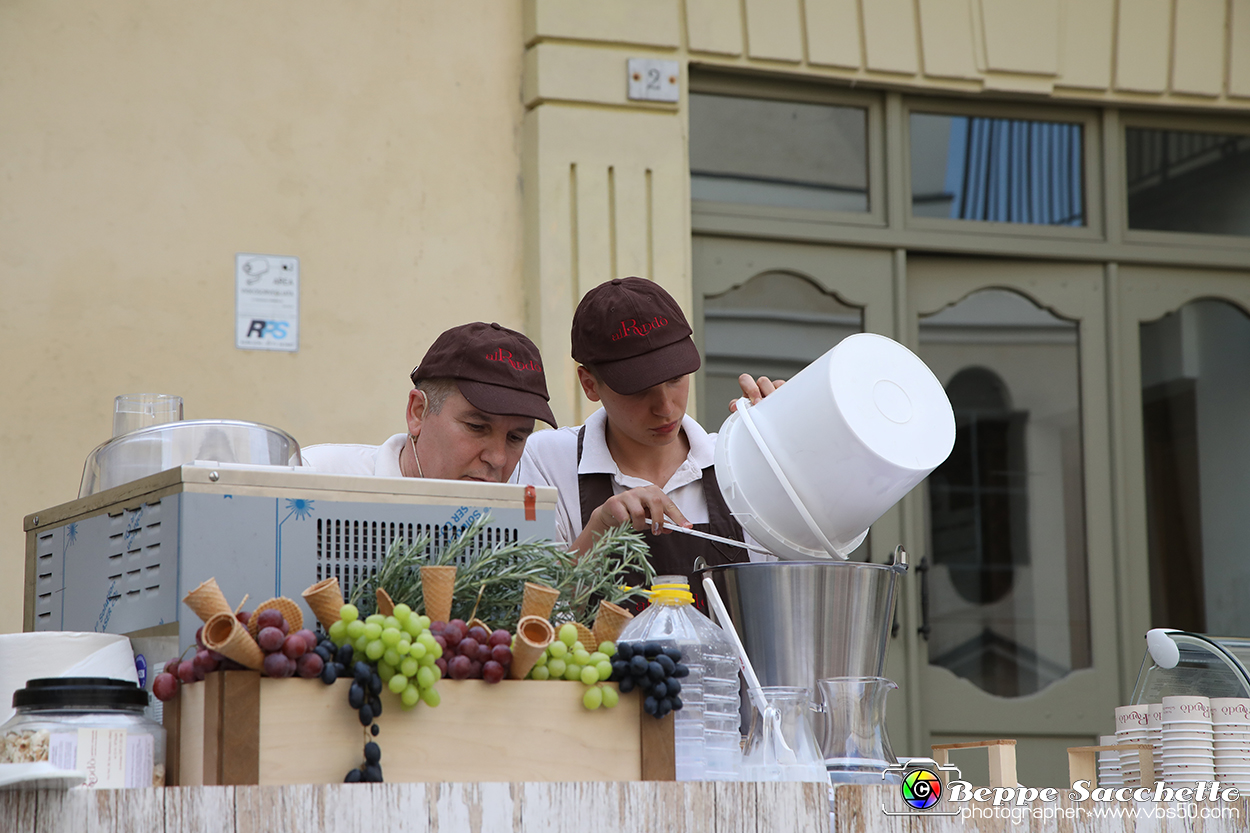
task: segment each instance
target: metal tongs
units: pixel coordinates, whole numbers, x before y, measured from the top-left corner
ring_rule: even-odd
[[[752,703],[760,713],[762,725],[766,740],[762,747],[766,750],[772,750],[779,764],[792,765],[797,763],[797,757],[794,751],[787,743],[783,734],[779,710],[768,702],[759,680],[716,587],[710,576],[705,576],[702,581],[709,603],[722,627],[734,644]],[[771,734],[772,744],[766,741]]]

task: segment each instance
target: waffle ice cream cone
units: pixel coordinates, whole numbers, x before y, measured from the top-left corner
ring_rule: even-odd
[[[516,640],[512,652],[513,656],[509,674],[511,679],[523,679],[531,670],[546,648],[555,638],[555,630],[546,618],[534,615],[521,618],[518,622]]]
[[[342,617],[340,612],[344,602],[337,577],[332,577],[316,583],[303,591],[302,596],[318,620],[327,630]]]
[[[206,623],[215,615],[219,613],[232,613],[231,609],[214,578],[209,578],[185,596],[183,601],[200,619]]]
[[[206,624],[202,633],[202,639],[208,648],[253,670],[261,670],[264,662],[264,653],[255,640],[233,614],[228,612],[214,615]]]
[[[259,619],[258,614],[267,609],[277,609],[283,616],[286,621],[290,634],[303,628],[303,615],[298,605],[291,599],[284,597],[276,597],[262,603],[255,608],[250,617],[247,629],[252,638],[255,639],[259,630]]]
[[[603,600],[599,604],[593,629],[595,648],[604,641],[615,642],[633,615],[616,604]],[[590,646],[585,646],[590,650]]]
[[[377,612],[384,616],[392,616],[395,605],[388,593],[383,588],[378,588],[375,594],[377,606]]]
[[[586,626],[578,622],[571,622],[577,630],[578,635],[578,639],[586,650],[592,652],[597,649],[597,643],[593,632]]]
[[[528,616],[538,616],[545,619],[550,619],[556,601],[559,595],[559,591],[550,587],[530,582],[525,582],[523,599],[520,618],[524,618]]]
[[[449,621],[456,573],[456,566],[424,566],[420,568],[425,612],[432,621]]]

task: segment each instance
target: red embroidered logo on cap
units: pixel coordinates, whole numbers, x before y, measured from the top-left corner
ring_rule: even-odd
[[[635,319],[624,320],[620,322],[620,329],[611,336],[613,342],[636,335],[644,336],[653,330],[669,325],[668,318],[658,315],[649,321],[639,322]]]
[[[524,371],[541,372],[543,367],[535,360],[521,361],[514,358],[511,352],[499,348],[485,357],[488,361],[505,362],[511,365],[514,369]]]

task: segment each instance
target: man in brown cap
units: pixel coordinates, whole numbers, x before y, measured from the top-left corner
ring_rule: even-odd
[[[582,426],[537,434],[529,441],[515,480],[528,484],[557,486],[557,535],[574,549],[584,553],[600,534],[629,520],[638,531],[646,530],[653,565],[658,574],[689,574],[698,554],[712,564],[749,560],[745,549],[667,533],[661,526],[666,516],[677,524],[740,541],[745,539],[741,528],[731,516],[720,493],[713,466],[716,439],[685,414],[691,376],[702,363],[687,322],[677,302],[658,284],[639,277],[614,279],[591,290],[578,305],[572,325],[572,357],[580,363],[577,376],[588,399],[603,404]],[[774,383],[764,378],[755,381],[745,374],[739,380],[745,395],[754,402],[774,390]]]
[[[329,473],[505,482],[514,471],[537,418],[555,427],[538,348],[526,336],[497,324],[477,322],[454,327],[439,336],[410,376],[414,387],[409,393],[406,414],[408,432],[394,435],[381,445],[314,445],[302,451],[305,466]]]

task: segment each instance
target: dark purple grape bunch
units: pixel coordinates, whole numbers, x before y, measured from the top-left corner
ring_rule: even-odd
[[[378,783],[384,782],[380,762],[381,752],[377,743],[370,741],[365,744],[364,749],[365,762],[358,768],[354,768],[348,772],[344,780],[347,783],[367,782]]]
[[[620,693],[625,694],[637,689],[643,694],[643,708],[646,713],[660,719],[671,712],[681,710],[683,705],[680,695],[682,687],[680,680],[689,675],[689,667],[681,662],[682,654],[679,648],[656,641],[641,642],[618,642],[616,646],[617,652],[612,661],[613,674],[610,681],[619,683]]]
[[[383,711],[380,695],[384,686],[378,671],[364,661],[358,661],[351,666],[353,681],[348,694],[349,705],[357,711],[360,722],[376,737],[379,733],[379,727],[374,721]],[[380,748],[377,743],[370,741],[364,747],[364,762],[360,767],[349,770],[344,779],[345,783],[370,782],[382,783],[383,779],[380,761]],[[351,643],[345,643],[339,649],[339,658],[351,659]],[[323,676],[323,682],[331,683],[336,680],[328,680]]]
[[[338,647],[329,637],[322,637],[314,651],[322,660],[322,670],[318,677],[327,685],[335,683],[340,677],[346,677],[353,668],[353,651],[350,642]]]

